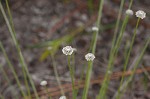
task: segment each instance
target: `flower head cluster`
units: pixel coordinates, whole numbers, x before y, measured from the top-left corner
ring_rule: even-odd
[[[89,53],[85,55],[85,59],[88,61],[93,61],[95,59],[95,55],[91,53]]]
[[[109,70],[108,72],[107,70],[108,74],[109,74],[113,73]]]
[[[67,55],[71,55],[73,53],[74,49],[70,46],[67,46],[62,49],[63,54]]]
[[[45,81],[41,81],[40,85],[42,86],[46,86],[47,85],[47,81],[43,80]]]
[[[92,31],[98,31],[99,30],[98,27],[92,27]]]
[[[135,15],[136,15],[136,17],[143,19],[146,17],[146,13],[144,11],[140,10],[138,11],[137,11]]]
[[[62,96],[58,99],[67,99],[66,96]]]
[[[49,46],[47,49],[47,50],[51,50],[53,48]]]
[[[126,14],[132,16],[134,14],[132,10],[131,9],[127,9],[129,10],[126,10]]]

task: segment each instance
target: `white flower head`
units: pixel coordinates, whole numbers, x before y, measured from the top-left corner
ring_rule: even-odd
[[[98,31],[99,29],[99,28],[95,26],[96,27],[92,27],[92,31]]]
[[[108,73],[109,74],[113,73],[109,70]]]
[[[136,12],[136,17],[143,19],[146,17],[146,13],[144,11],[140,10]]]
[[[67,46],[62,49],[63,54],[67,55],[71,55],[73,53],[74,49],[70,46]]]
[[[66,96],[62,96],[58,99],[67,99]]]
[[[95,55],[91,53],[89,53],[85,55],[85,59],[88,61],[93,61],[95,59]]]
[[[42,86],[46,86],[47,85],[47,81],[43,80],[45,81],[41,81],[40,85]]]
[[[51,50],[53,48],[49,46],[47,49],[47,50]]]
[[[131,9],[127,9],[129,10],[126,10],[126,14],[132,16],[134,13]]]

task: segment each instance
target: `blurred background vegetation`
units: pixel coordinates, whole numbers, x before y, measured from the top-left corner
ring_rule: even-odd
[[[38,89],[38,91],[42,93],[43,88],[40,85],[41,80],[48,80],[48,88],[57,88],[57,85],[53,69],[52,57],[51,59],[50,54],[54,55],[57,68],[62,84],[70,83],[69,71],[67,67],[65,56],[61,52],[62,47],[66,45],[71,45],[76,48],[77,48],[77,52],[75,54],[75,69],[76,79],[80,79],[81,73],[84,68],[85,63],[84,56],[89,50],[92,36],[92,32],[91,27],[95,26],[96,24],[99,0],[10,0],[10,8],[11,10],[15,28],[20,45],[27,64],[32,77]],[[100,76],[104,75],[108,62],[109,52],[110,52],[114,29],[117,18],[118,13],[121,0],[104,0],[104,5],[102,19],[102,25],[100,28],[101,33],[98,37],[97,47],[96,52],[96,61],[95,59],[92,75],[92,79],[96,79]],[[132,8],[133,11],[136,11],[140,9],[144,10],[147,14],[146,19],[142,20],[138,29],[137,34],[130,61],[130,66],[129,64],[128,69],[132,68],[132,64],[137,57],[140,52],[140,48],[144,46],[144,40],[150,36],[150,0],[134,0]],[[130,84],[122,99],[150,99],[150,74],[146,70],[141,74],[135,75],[134,80]],[[17,57],[16,49],[13,43],[9,32],[1,12],[0,13],[0,40],[2,41],[7,53],[17,72],[19,76],[19,79],[23,79],[23,77]],[[119,53],[115,61],[115,65],[114,72],[119,72],[123,69],[122,65],[124,60],[124,50],[129,47],[125,42],[131,39],[131,36],[136,23],[136,19],[133,15],[130,19],[124,34],[122,44],[119,50]],[[10,87],[0,72],[0,93],[7,97],[7,99],[12,99],[11,95],[12,96],[19,94],[17,90],[13,93],[10,91],[17,88],[14,78],[7,65],[6,61],[1,52],[0,53],[0,60],[1,64],[6,71],[10,78],[9,78],[14,86]],[[111,99],[115,93],[118,87],[120,79],[112,80],[109,86],[108,95],[107,99]],[[150,46],[148,46],[142,61],[139,68],[144,68],[150,67]],[[97,82],[91,85],[88,99],[94,99],[98,93],[100,86]],[[125,0],[124,8],[122,13],[120,27],[124,19],[124,14],[127,9],[129,5],[129,0]],[[6,10],[5,0],[0,0]],[[60,94],[53,94],[56,99],[61,95]],[[81,88],[78,98],[79,99],[81,98],[82,89]],[[67,94],[69,97],[71,93],[68,92]],[[49,47],[51,49],[49,52]],[[123,46],[127,46],[126,48]],[[24,86],[24,84],[21,85]]]

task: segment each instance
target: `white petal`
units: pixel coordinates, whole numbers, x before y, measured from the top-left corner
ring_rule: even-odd
[[[58,99],[67,99],[66,96],[62,96]]]
[[[71,46],[67,46],[62,49],[63,54],[67,55],[71,55],[74,51],[74,50]]]
[[[46,86],[47,85],[47,81],[41,81],[40,85],[42,86]]]
[[[91,53],[89,53],[85,55],[85,59],[88,61],[93,61],[95,59],[95,55]]]

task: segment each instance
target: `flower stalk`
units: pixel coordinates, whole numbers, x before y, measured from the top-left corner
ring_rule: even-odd
[[[68,66],[71,78],[72,87],[73,93],[73,99],[76,99],[75,95],[76,97],[76,94],[75,84],[74,77],[73,71],[74,73],[74,71],[71,65],[71,57],[72,56],[68,55]]]
[[[22,66],[22,69],[24,77],[25,83],[28,89],[28,85],[27,78],[27,76],[30,82],[36,97],[36,99],[39,99],[39,96],[38,96],[36,88],[32,79],[29,72],[26,64],[25,63],[24,58],[21,51],[19,44],[17,40],[15,30],[13,26],[12,16],[11,15],[10,10],[8,5],[7,4],[8,14],[10,18],[10,20],[8,20],[8,19],[1,3],[0,1],[0,8],[2,13],[7,25],[9,30],[14,43],[17,50],[19,56],[19,60]],[[28,91],[28,93],[30,93],[29,90]]]
[[[7,62],[9,67],[11,70],[13,74],[13,76],[14,76],[18,86],[21,92],[21,94],[24,98],[25,99],[27,98],[25,98],[26,96],[26,95],[21,86],[21,84],[18,77],[16,72],[12,64],[8,58],[8,57],[4,48],[1,42],[0,43],[0,47],[2,51]]]

